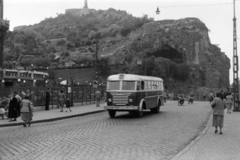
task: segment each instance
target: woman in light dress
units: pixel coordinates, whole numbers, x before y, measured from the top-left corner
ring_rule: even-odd
[[[233,94],[230,94],[226,96],[226,101],[227,109],[227,113],[231,114],[232,110],[233,102]]]
[[[218,129],[219,127],[220,131],[219,133],[222,134],[222,129],[224,121],[224,109],[226,109],[226,101],[222,99],[223,97],[224,96],[220,93],[217,93],[215,98],[214,99],[211,103],[211,105],[213,109],[213,127],[215,127],[215,133],[218,133]]]
[[[24,122],[23,125],[25,128],[28,123],[29,127],[31,125],[31,121],[33,116],[33,108],[32,103],[29,99],[29,96],[27,95],[26,94],[24,98],[21,102],[21,106],[20,104],[21,110],[21,118]]]
[[[61,110],[59,111],[62,112],[63,112],[64,105],[66,101],[65,92],[64,94],[63,90],[61,90],[58,96],[58,102]]]

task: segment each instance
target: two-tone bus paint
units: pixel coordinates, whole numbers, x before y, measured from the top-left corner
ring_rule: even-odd
[[[159,113],[160,107],[164,104],[163,97],[164,88],[163,85],[163,81],[161,78],[149,76],[145,76],[130,74],[115,74],[117,75],[112,75],[108,77],[107,82],[107,86],[106,90],[107,94],[106,101],[106,105],[103,107],[108,111],[111,118],[115,118],[116,111],[127,111],[131,113],[136,113],[140,118],[143,114],[143,110],[150,109],[154,113]]]

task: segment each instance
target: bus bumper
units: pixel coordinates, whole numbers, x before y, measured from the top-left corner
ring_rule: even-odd
[[[138,110],[138,106],[104,106],[104,109],[107,110],[126,110],[124,111],[133,110]]]

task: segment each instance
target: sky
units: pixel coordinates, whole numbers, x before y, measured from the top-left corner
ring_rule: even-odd
[[[88,0],[88,6],[90,9],[103,10],[110,8],[124,10],[136,17],[140,17],[145,14],[157,20],[162,20],[171,19],[175,20],[188,17],[192,17],[199,18],[207,27],[210,31],[209,34],[210,40],[212,44],[217,44],[220,49],[229,57],[231,62],[230,77],[230,83],[233,83],[233,72],[232,68],[233,50],[233,0]],[[24,25],[32,25],[38,23],[46,18],[55,17],[59,14],[65,14],[65,9],[76,8],[82,8],[84,5],[84,0],[4,0],[4,19],[10,20],[10,30],[12,31],[14,27]],[[240,37],[240,0],[235,0],[235,7],[237,22],[238,46],[238,56],[240,49],[239,43]],[[158,6],[161,13],[157,16],[155,12]]]

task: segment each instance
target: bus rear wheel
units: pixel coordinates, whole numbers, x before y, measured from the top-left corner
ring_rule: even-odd
[[[113,118],[115,117],[116,113],[117,112],[113,110],[109,110],[108,112],[110,117]]]
[[[137,117],[142,117],[143,115],[143,108],[141,108],[140,111],[137,111]]]
[[[160,103],[158,103],[158,105],[154,108],[151,109],[151,112],[154,113],[159,113],[160,109]]]

